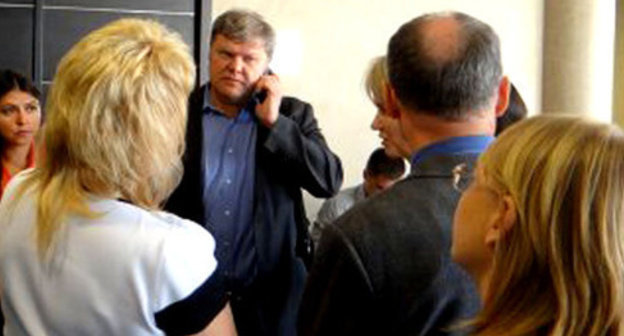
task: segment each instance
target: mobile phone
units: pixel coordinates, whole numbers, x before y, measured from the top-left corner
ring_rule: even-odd
[[[266,98],[267,96],[267,91],[266,89],[262,89],[253,93],[252,98],[258,104],[262,104]],[[273,73],[270,68],[267,68],[263,75],[272,75]]]

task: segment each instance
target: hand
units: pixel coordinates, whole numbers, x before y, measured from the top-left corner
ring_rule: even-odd
[[[229,302],[228,302],[218,315],[200,332],[191,336],[208,336],[212,335],[225,336],[223,335],[232,336],[236,336],[237,332]]]
[[[282,88],[278,76],[274,74],[262,75],[255,85],[255,92],[265,90],[267,94],[263,102],[255,107],[255,113],[261,123],[266,127],[271,128],[278,118],[279,112],[279,107],[281,103],[282,95]]]

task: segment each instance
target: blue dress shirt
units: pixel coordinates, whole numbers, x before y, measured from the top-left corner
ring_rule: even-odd
[[[256,253],[254,241],[253,218],[253,205],[255,174],[255,158],[257,125],[254,119],[254,103],[241,110],[235,118],[229,118],[209,104],[209,86],[207,86],[204,98],[202,124],[203,128],[203,151],[202,155],[204,184],[203,185],[203,200],[205,207],[206,226],[216,239],[216,257],[223,266],[225,276],[236,285],[244,286],[252,281],[256,271]]]
[[[428,157],[434,154],[479,154],[483,152],[495,138],[494,136],[479,135],[481,136],[467,136],[453,137],[436,142],[429,145],[416,152],[411,159],[411,164],[413,168],[420,162],[424,160]]]

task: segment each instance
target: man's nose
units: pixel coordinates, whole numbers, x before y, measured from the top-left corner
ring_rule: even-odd
[[[238,72],[242,71],[244,64],[242,57],[233,57],[230,63],[230,67],[232,71],[237,72]]]

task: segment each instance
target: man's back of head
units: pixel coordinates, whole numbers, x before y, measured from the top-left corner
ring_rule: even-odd
[[[500,57],[499,39],[490,26],[474,18],[462,13],[437,13],[420,16],[404,24],[391,38],[388,49],[388,67],[390,82],[399,101],[406,109],[414,112],[427,114],[451,121],[462,120],[485,109],[490,109],[497,103],[493,99],[502,77],[502,69]]]
[[[399,28],[390,41],[387,56],[390,86],[386,93],[388,115],[399,120],[399,125],[412,151],[410,175],[390,189],[356,205],[325,230],[317,251],[315,262],[309,274],[306,291],[301,308],[300,335],[334,334],[349,335],[363,334],[428,335],[462,334],[463,330],[453,329],[454,324],[473,315],[478,308],[479,299],[471,279],[460,267],[451,261],[449,252],[453,214],[460,194],[453,187],[452,171],[459,165],[473,166],[476,159],[493,138],[496,114],[506,108],[508,84],[502,74],[498,38],[489,26],[465,14],[447,13],[424,15],[408,22]]]
[[[395,157],[388,156],[385,152],[384,148],[376,148],[371,154],[368,159],[365,170],[369,172],[373,176],[382,175],[394,180],[401,178],[405,172],[405,164],[404,159]]]
[[[404,175],[405,171],[405,163],[403,158],[393,157],[388,156],[383,148],[378,148],[370,154],[363,174],[364,176],[364,181],[363,186],[366,197],[369,197],[390,187]]]

